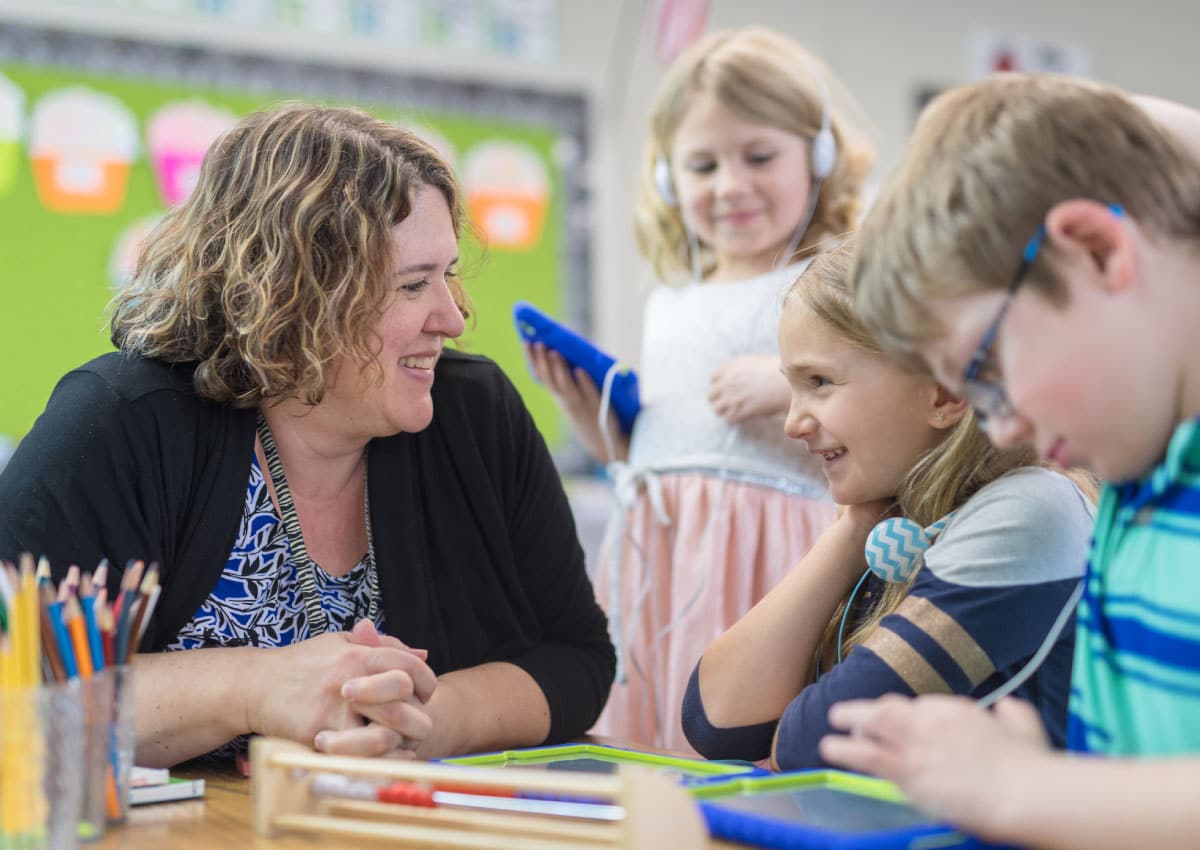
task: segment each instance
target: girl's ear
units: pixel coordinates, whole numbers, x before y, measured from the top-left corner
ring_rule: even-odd
[[[930,426],[938,430],[944,430],[954,427],[966,414],[968,410],[967,402],[962,398],[953,394],[940,384],[935,384],[933,403],[931,407],[928,421]]]
[[[1090,199],[1072,199],[1056,204],[1048,213],[1045,220],[1047,236],[1057,250],[1072,261],[1084,260],[1106,290],[1116,293],[1128,289],[1133,281],[1135,244],[1127,216],[1110,206]]]

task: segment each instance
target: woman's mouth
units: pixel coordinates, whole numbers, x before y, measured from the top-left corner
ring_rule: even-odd
[[[438,359],[437,355],[420,355],[401,358],[400,364],[407,368],[431,370],[435,365]]]

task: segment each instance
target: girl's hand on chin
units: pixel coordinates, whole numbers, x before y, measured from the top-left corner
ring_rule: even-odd
[[[891,497],[872,501],[840,506],[838,512],[838,522],[863,531],[864,536],[879,523],[890,516],[897,515],[895,501]]]

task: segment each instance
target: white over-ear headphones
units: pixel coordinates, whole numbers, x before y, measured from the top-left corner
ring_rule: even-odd
[[[820,87],[822,102],[822,115],[820,128],[811,141],[810,160],[811,179],[815,182],[823,181],[832,174],[837,161],[837,143],[832,129],[828,85],[823,75],[817,70],[814,75]]]
[[[661,200],[670,207],[678,206],[678,200],[673,187],[669,163],[665,155],[659,154],[655,162],[653,173],[653,179],[656,190]]]
[[[811,180],[815,183],[821,183],[833,173],[837,158],[837,144],[832,128],[828,86],[823,74],[814,68],[814,74],[820,89],[822,108],[821,125],[810,143],[810,170]],[[678,206],[678,199],[674,189],[669,162],[666,156],[660,153],[655,161],[652,175],[655,188],[661,200],[670,207]]]

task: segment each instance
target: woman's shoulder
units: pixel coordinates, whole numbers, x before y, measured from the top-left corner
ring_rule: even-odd
[[[434,404],[434,420],[444,425],[462,420],[472,428],[494,424],[498,413],[510,419],[524,415],[524,403],[517,389],[503,369],[489,357],[448,348],[443,351],[435,370],[435,379],[432,392]]]
[[[90,421],[115,420],[130,417],[176,420],[184,423],[202,414],[205,407],[226,407],[206,402],[195,394],[192,381],[195,363],[175,364],[122,352],[112,352],[100,356],[69,371],[58,382],[47,405],[46,414],[52,418],[66,416],[73,419],[82,416]]]
[[[487,356],[465,352],[457,349],[445,348],[436,365],[434,391],[442,390],[467,391],[492,395],[507,392],[512,386],[511,381],[498,364]]]
[[[192,392],[192,378],[196,367],[196,363],[173,363],[120,351],[116,351],[101,355],[69,372],[63,379],[84,376],[92,377],[118,395],[131,400],[162,390]]]

